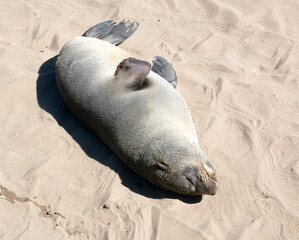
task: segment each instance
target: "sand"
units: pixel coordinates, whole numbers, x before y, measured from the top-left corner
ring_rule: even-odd
[[[90,0],[14,1],[2,0],[0,11],[0,195],[0,239],[213,239],[299,239],[299,90],[299,6],[298,1],[260,1],[214,0],[114,1]],[[217,172],[219,190],[215,196],[183,197],[160,189],[133,172],[107,147],[76,120],[63,103],[55,82],[54,65],[55,57],[65,42],[76,36],[80,35],[93,25],[109,19],[131,19],[140,23],[139,30],[120,47],[139,58],[150,62],[156,54],[167,58],[172,64],[178,75],[178,90],[189,105],[202,149],[206,152]]]

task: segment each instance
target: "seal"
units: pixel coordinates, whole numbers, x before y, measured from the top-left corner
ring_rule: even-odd
[[[59,90],[65,102],[76,117],[101,139],[130,167],[137,173],[163,188],[185,195],[198,195],[207,194],[214,195],[217,190],[215,172],[206,155],[200,148],[191,115],[186,103],[175,88],[177,84],[177,77],[174,70],[167,60],[159,56],[155,58],[152,65],[148,62],[133,58],[131,55],[117,46],[134,33],[138,27],[138,22],[124,21],[117,23],[113,21],[106,21],[92,27],[81,36],[71,40],[62,47],[56,62],[56,77]]]

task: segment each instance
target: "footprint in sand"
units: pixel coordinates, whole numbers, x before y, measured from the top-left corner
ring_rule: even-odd
[[[60,46],[58,40],[58,35],[57,37],[56,33],[52,39],[51,43],[49,47],[50,50],[59,50],[60,48]]]
[[[279,32],[281,28],[279,23],[274,19],[273,12],[274,11],[270,10],[264,15],[263,16],[258,22],[259,23],[266,29],[270,30],[274,32]]]
[[[164,0],[164,4],[166,5],[167,10],[172,12],[177,11],[178,11],[176,7],[176,0]]]
[[[0,55],[6,51],[6,48],[11,44],[9,42],[5,41],[0,41]]]
[[[223,9],[221,12],[219,22],[221,23],[219,27],[219,30],[223,32],[230,32],[231,29],[236,27],[239,20],[238,17],[232,10],[228,9]]]
[[[284,137],[275,136],[272,142],[266,151],[264,159],[260,159],[259,176],[257,182],[257,186],[265,193],[269,196],[277,201],[278,200],[283,204],[286,210],[288,210],[289,214],[299,217],[299,213],[298,209],[294,208],[296,204],[298,196],[298,191],[299,183],[298,185],[299,160],[298,155],[299,157],[299,143],[297,139],[293,137],[289,136],[282,136]]]
[[[212,1],[200,1],[201,3],[200,2],[200,7],[204,10],[205,14],[205,17],[208,18],[214,18],[218,16],[219,14],[220,8],[217,4]]]

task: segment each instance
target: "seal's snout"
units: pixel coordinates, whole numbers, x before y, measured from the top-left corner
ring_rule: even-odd
[[[196,167],[187,167],[184,172],[184,175],[189,185],[190,192],[193,192],[193,194],[202,194],[215,195],[217,190],[216,183],[216,179],[214,173],[213,176],[212,176],[203,169],[201,171]]]

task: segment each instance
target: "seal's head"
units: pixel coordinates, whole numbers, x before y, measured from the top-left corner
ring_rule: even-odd
[[[152,163],[152,168],[157,184],[162,186],[165,188],[178,193],[186,195],[204,195],[202,194],[215,195],[217,188],[216,173],[204,152],[195,144],[191,144],[185,141],[180,144],[177,141],[175,145],[169,144],[158,147],[153,152]],[[153,179],[154,175],[150,177]]]

